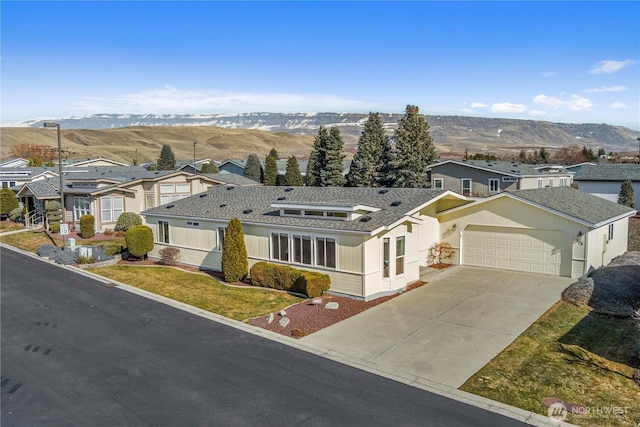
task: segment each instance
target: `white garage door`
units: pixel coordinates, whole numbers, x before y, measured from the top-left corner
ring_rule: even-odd
[[[553,275],[561,275],[563,238],[565,234],[561,231],[537,230],[483,226],[469,226],[463,233],[463,251],[462,264],[467,265]]]

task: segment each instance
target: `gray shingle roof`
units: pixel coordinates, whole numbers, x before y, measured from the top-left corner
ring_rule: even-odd
[[[257,223],[301,227],[312,229],[329,229],[338,231],[369,232],[394,223],[405,217],[408,212],[420,206],[445,192],[444,190],[392,188],[382,195],[379,188],[307,187],[275,187],[255,186],[239,187],[217,186],[203,193],[144,211],[142,215],[190,217],[201,219],[212,219],[229,220],[237,216],[242,223]],[[349,221],[337,219],[322,219],[279,216],[279,209],[270,207],[272,203],[281,203],[286,200],[292,200],[302,204],[307,203],[317,205],[319,201],[329,206],[364,205],[381,209],[378,211],[365,214],[372,219],[365,222],[360,218]],[[394,201],[402,201],[399,206],[390,206]],[[252,212],[242,213],[250,209]],[[287,199],[277,200],[283,197]]]
[[[627,214],[631,214],[634,210],[630,208],[584,192],[568,187],[556,187],[548,188],[512,191],[507,192],[521,198],[546,207],[555,211],[560,212],[594,225],[600,224],[614,218]]]
[[[551,172],[543,169],[539,170],[543,165],[535,165],[513,162],[504,161],[466,160],[451,160],[430,164],[429,169],[435,168],[444,164],[449,163],[490,170],[500,173],[517,176],[528,176],[532,175],[537,176],[543,176],[557,174],[568,174],[569,172],[559,167],[557,172]]]
[[[583,165],[574,177],[574,181],[622,181],[627,180],[636,181],[640,181],[640,164],[598,164],[596,165]]]
[[[253,180],[243,176],[237,174],[226,172],[221,172],[214,174],[203,174],[201,175],[215,180],[224,182],[228,184],[237,185],[259,185],[259,183]]]
[[[58,193],[56,185],[47,179],[31,182],[23,184],[31,191],[33,195],[40,199],[60,197]]]

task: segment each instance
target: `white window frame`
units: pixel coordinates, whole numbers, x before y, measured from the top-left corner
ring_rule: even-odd
[[[183,183],[160,183],[160,204],[163,205],[184,198],[191,196],[191,190],[189,184]]]
[[[273,232],[270,234],[271,258],[273,260],[291,263],[291,254],[289,240],[289,233]],[[286,241],[286,247],[282,244]]]
[[[170,225],[169,221],[163,220],[159,220],[157,224],[158,229],[157,238],[157,243],[166,244],[170,244]]]
[[[74,220],[78,221],[83,215],[87,215],[91,214],[90,197],[84,196],[74,196],[73,202],[74,216]],[[84,206],[80,206],[81,203],[87,204]]]
[[[383,237],[382,254],[382,275],[383,279],[389,279],[390,277],[390,237]]]
[[[396,236],[395,243],[396,243],[395,248],[395,275],[400,276],[404,275],[406,271],[406,236]],[[401,247],[398,246],[402,242]],[[400,268],[402,271],[399,272]],[[401,248],[401,252],[399,249]]]
[[[568,186],[568,179],[566,177],[563,177],[559,178],[559,185],[560,187],[564,187]]]
[[[444,179],[442,178],[434,178],[433,181],[433,189],[444,189]]]
[[[471,178],[461,178],[461,194],[464,195],[465,195],[465,182],[467,182],[469,183],[468,190],[468,195],[471,195],[472,191],[472,187],[473,181]]]
[[[550,188],[554,187],[554,178],[549,178],[549,186]]]
[[[118,218],[124,211],[124,200],[123,196],[104,196],[100,198],[100,217],[102,223],[107,223],[116,222]],[[116,201],[119,200],[120,204],[119,208],[116,207]],[[105,205],[108,200],[108,207],[105,207]]]
[[[223,249],[224,242],[226,231],[226,227],[219,226],[217,227],[216,238],[217,240],[215,248],[216,250],[221,252]]]
[[[303,265],[313,265],[313,240],[314,242],[313,236],[309,235],[299,234],[293,234],[292,237],[293,263]],[[308,258],[305,259],[305,249],[308,249]],[[305,241],[308,242],[308,248],[305,247]],[[304,261],[308,259],[308,263]],[[298,242],[295,240],[299,240]]]
[[[538,178],[537,181],[537,188],[539,189],[543,188],[544,184],[543,182],[543,178]]]
[[[498,178],[489,178],[488,181],[489,193],[496,193],[500,192],[500,179]],[[495,184],[495,189],[492,188],[492,184]]]
[[[608,227],[608,240],[606,241],[610,241],[613,240],[614,236],[614,223],[610,223]]]
[[[333,269],[337,269],[337,259],[338,255],[337,246],[337,239],[332,237],[316,236],[315,240],[316,246],[316,252],[315,265],[321,267]],[[333,265],[329,265],[331,264],[326,261],[330,258],[326,256],[328,252],[327,250],[329,241],[333,246]],[[322,245],[319,243],[322,242]],[[322,246],[322,250],[320,249]]]

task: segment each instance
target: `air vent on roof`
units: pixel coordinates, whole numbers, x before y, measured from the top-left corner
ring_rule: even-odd
[[[228,205],[224,204],[219,205],[220,208],[226,207]]]
[[[248,214],[253,212],[253,209],[247,209],[243,211],[243,214]]]
[[[294,188],[290,187],[287,188],[283,191],[288,192],[293,191]]]
[[[510,172],[516,173],[518,171],[511,169]]]
[[[363,222],[369,222],[372,218],[369,216],[364,216],[358,221]]]
[[[174,208],[176,206],[172,204],[168,205],[165,207],[168,209]]]
[[[277,200],[281,201],[286,199],[286,197],[282,196],[283,197],[278,197]]]
[[[160,172],[155,172],[155,175],[158,175],[159,173]]]
[[[395,201],[394,201],[389,205],[392,206],[397,206],[401,205],[402,202],[397,200]]]
[[[232,190],[236,187],[230,186],[225,188],[227,189],[225,190]]]
[[[201,198],[203,198],[207,196],[207,193],[203,193],[198,196]]]
[[[383,189],[379,191],[378,194],[384,194],[388,193],[389,190],[387,189]]]

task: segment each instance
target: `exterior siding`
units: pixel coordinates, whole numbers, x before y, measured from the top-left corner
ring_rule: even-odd
[[[613,225],[613,239],[608,240],[609,225],[602,226],[588,233],[587,247],[588,259],[588,268],[597,268],[609,264],[613,258],[623,254],[627,251],[628,227],[628,218],[616,221]]]
[[[621,188],[622,182],[592,181],[578,181],[578,188],[579,190],[605,199],[617,203],[619,194]],[[634,197],[636,209],[640,209],[640,182],[633,182],[632,185],[634,192]]]
[[[503,182],[501,178],[505,175],[455,164],[446,164],[441,166],[434,166],[432,170],[432,187],[435,178],[439,178],[443,179],[444,189],[453,191],[462,194],[461,183],[461,178],[468,178],[472,179],[472,196],[487,196],[495,193],[489,193],[489,178],[498,179],[500,183],[500,191],[511,190],[518,190],[518,182]]]

